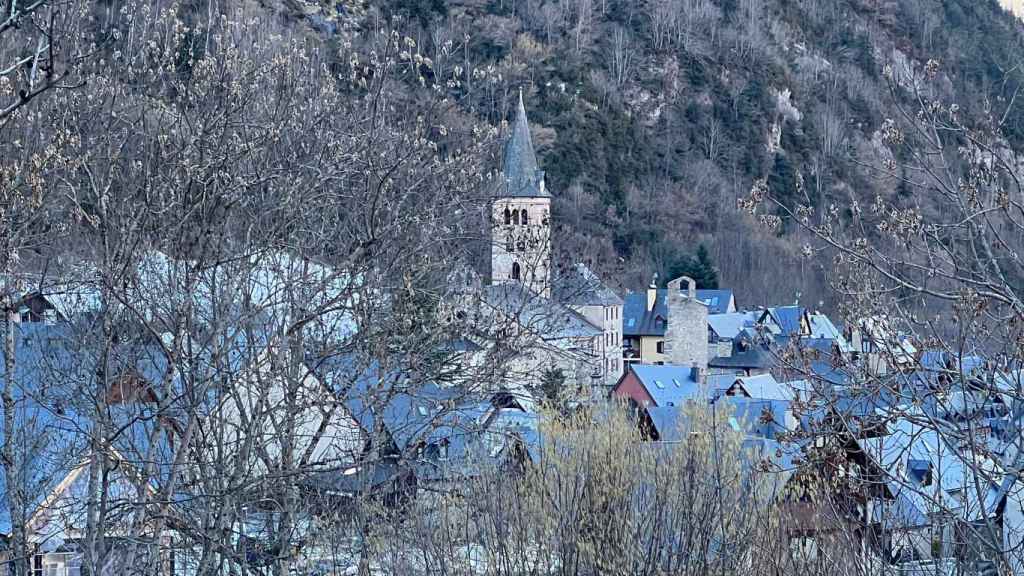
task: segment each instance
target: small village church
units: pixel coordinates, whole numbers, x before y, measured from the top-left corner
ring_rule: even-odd
[[[566,377],[566,386],[603,395],[622,373],[622,299],[582,262],[556,266],[552,251],[552,195],[546,185],[544,171],[540,168],[533,145],[523,97],[521,91],[503,154],[502,175],[495,187],[491,211],[490,285],[485,288],[486,299],[508,317],[514,317],[523,330],[534,334],[535,345],[521,352],[521,373],[536,378],[555,369]]]

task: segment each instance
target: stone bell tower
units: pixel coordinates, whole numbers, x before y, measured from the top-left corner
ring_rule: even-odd
[[[503,174],[495,193],[492,211],[491,279],[493,284],[516,282],[545,297],[550,296],[551,264],[550,206],[551,196],[545,187],[544,172],[538,168],[522,96],[520,91],[516,117],[504,151]]]

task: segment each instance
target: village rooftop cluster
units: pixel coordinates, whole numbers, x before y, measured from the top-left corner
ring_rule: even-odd
[[[884,316],[839,323],[800,303],[765,307],[737,301],[730,289],[703,290],[686,277],[620,296],[583,263],[559,268],[552,263],[550,194],[533,148],[522,98],[504,152],[503,175],[494,194],[489,270],[453,270],[440,313],[448,316],[458,335],[445,344],[445,357],[458,367],[479,369],[500,357],[505,368],[488,383],[453,380],[407,386],[411,367],[350,354],[305,357],[289,382],[260,382],[261,366],[277,361],[276,327],[295,313],[279,303],[299,291],[311,310],[358,285],[362,280],[279,252],[247,262],[247,295],[266,315],[241,319],[236,341],[209,343],[257,353],[215,356],[195,371],[240,380],[243,393],[187,399],[206,413],[242,425],[253,410],[286,407],[294,394],[313,399],[323,410],[294,414],[309,442],[285,447],[269,428],[258,444],[270,461],[287,451],[301,454],[319,473],[305,476],[297,488],[324,508],[342,509],[361,495],[378,494],[384,504],[397,507],[426,487],[455,484],[490,466],[514,471],[535,463],[544,441],[540,423],[546,415],[612,405],[628,406],[648,443],[682,443],[680,420],[690,408],[727,411],[729,426],[745,435],[750,465],[772,470],[783,484],[824,471],[808,455],[827,441],[841,448],[846,457],[828,474],[878,478],[873,494],[833,494],[846,505],[842,514],[821,518],[810,503],[794,497],[788,511],[803,522],[790,534],[796,546],[813,546],[816,535],[844,526],[862,526],[865,546],[886,563],[904,567],[941,566],[965,557],[957,526],[995,518],[1007,538],[1020,537],[1024,524],[1018,479],[1022,466],[1020,370],[975,356],[925,348]],[[75,425],[74,402],[43,398],[54,382],[88,381],[99,364],[116,374],[105,398],[116,437],[99,443],[120,465],[125,492],[132,490],[131,476],[145,470],[156,492],[175,462],[159,457],[192,438],[195,423],[175,418],[173,404],[185,399],[163,397],[168,368],[164,342],[129,336],[114,354],[100,358],[73,333],[79,319],[99,312],[98,288],[83,282],[25,291],[16,336],[16,373],[26,426],[53,431]],[[27,521],[39,574],[78,574],[77,540],[84,531],[88,470],[95,447],[69,441],[65,459],[30,462],[39,490],[27,495],[34,508]],[[178,262],[155,251],[143,260],[134,294],[143,303],[176,292],[168,283]],[[303,326],[325,340],[353,338],[359,324],[347,312],[325,313]],[[257,563],[276,554],[258,542],[259,508],[251,510],[252,526],[237,527],[237,544]],[[214,308],[214,279],[203,279],[187,292],[197,309]],[[170,511],[152,541],[172,547],[176,528]],[[163,501],[185,503],[193,486],[186,475]],[[188,573],[187,549],[165,562],[168,574]],[[862,393],[862,381],[882,377],[893,383],[883,392]],[[945,533],[935,534],[935,516],[952,512]],[[9,533],[13,520],[0,512],[0,533]],[[870,538],[883,527],[893,535],[883,541]],[[987,469],[983,483],[970,470]],[[215,280],[231,282],[230,268]],[[209,309],[210,323],[225,311]],[[968,560],[981,567],[988,560],[980,556]],[[271,473],[253,463],[254,474]]]

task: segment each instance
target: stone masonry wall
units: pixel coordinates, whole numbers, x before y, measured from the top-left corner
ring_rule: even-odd
[[[693,279],[682,277],[669,282],[667,302],[668,314],[664,348],[667,363],[680,366],[696,366],[706,371],[708,360],[708,307],[696,298],[696,288]],[[685,281],[687,285],[686,292],[681,292],[681,286]]]

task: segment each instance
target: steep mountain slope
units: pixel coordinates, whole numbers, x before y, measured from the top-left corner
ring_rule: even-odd
[[[875,163],[881,148],[878,130],[884,120],[899,114],[885,78],[898,83],[934,59],[946,98],[959,103],[966,117],[1002,116],[1008,144],[1017,151],[1024,145],[1024,100],[1015,101],[1024,47],[1021,24],[994,0],[551,0],[369,0],[366,4],[321,6],[315,18],[321,22],[345,15],[358,30],[395,20],[428,53],[461,54],[465,79],[452,93],[466,112],[495,124],[508,117],[517,90],[523,88],[542,165],[556,195],[555,216],[561,226],[557,245],[567,257],[592,259],[594,267],[634,288],[647,283],[654,272],[670,276],[704,243],[720,270],[721,282],[736,289],[742,302],[802,300],[812,305],[828,300],[826,263],[800,258],[801,232],[788,224],[773,233],[735,210],[736,200],[747,194],[754,179],[766,178],[774,193],[795,204],[844,207],[853,199],[900,198],[937,209],[895,182],[879,180],[863,163]]]

